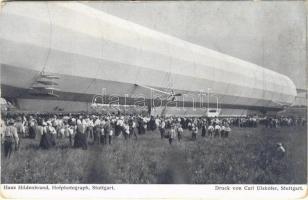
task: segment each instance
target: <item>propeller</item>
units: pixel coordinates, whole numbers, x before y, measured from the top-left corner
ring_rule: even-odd
[[[171,96],[172,97],[171,100],[174,101],[176,96],[182,96],[182,94],[180,93],[174,93],[173,89],[170,94],[167,98],[168,100]]]
[[[175,93],[173,89],[171,92],[172,96],[182,96],[182,94],[180,93]]]

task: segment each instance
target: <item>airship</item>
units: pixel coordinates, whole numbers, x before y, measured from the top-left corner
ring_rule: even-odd
[[[91,110],[93,104],[143,105],[151,109],[168,107],[197,108],[202,111],[218,112],[254,111],[258,112],[279,111],[285,106],[292,105],[297,94],[295,85],[289,77],[266,68],[257,65],[146,27],[91,7],[83,3],[71,2],[9,2],[4,5],[0,17],[0,54],[1,76],[1,96],[12,103],[20,110],[48,112],[56,111],[69,112]]]

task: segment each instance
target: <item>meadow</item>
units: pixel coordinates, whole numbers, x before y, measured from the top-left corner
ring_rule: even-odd
[[[138,135],[138,140],[133,139],[125,140],[121,137],[113,139],[113,145],[89,145],[88,150],[70,148],[68,139],[59,139],[55,148],[48,150],[38,149],[39,140],[23,139],[20,150],[12,155],[10,159],[5,159],[2,153],[1,160],[1,183],[47,183],[51,184],[88,183],[97,183],[102,184],[107,183],[120,184],[124,183],[137,184],[302,184],[307,183],[307,140],[306,127],[295,127],[272,129],[261,127],[255,128],[233,128],[231,136],[227,139],[203,137],[199,134],[196,141],[191,141],[191,132],[185,131],[182,142],[176,141],[170,146],[167,139],[161,139],[158,131],[148,132],[144,135]],[[273,159],[273,148],[277,142],[281,142],[287,151],[283,159]]]

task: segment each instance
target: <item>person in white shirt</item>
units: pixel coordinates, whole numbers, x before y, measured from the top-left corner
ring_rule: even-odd
[[[126,123],[123,124],[124,134],[123,132],[125,140],[130,137],[129,134],[130,136],[129,125]]]
[[[143,120],[143,125],[144,131],[146,131],[148,126],[147,124],[149,120],[148,118],[144,117]]]
[[[276,144],[275,151],[272,153],[274,154],[273,157],[278,160],[280,160],[284,157],[286,153],[286,149],[285,148],[282,144],[282,142],[281,144],[280,142]]]
[[[121,119],[118,118],[115,125],[115,134],[116,136],[120,135],[123,131],[123,123],[124,123],[122,119],[120,118]]]
[[[215,127],[215,132],[214,137],[219,137],[220,136],[221,128],[219,124],[216,124]]]
[[[69,134],[69,138],[70,146],[73,146],[74,142],[74,136],[76,132],[76,125],[74,125],[73,122],[70,126],[69,124],[68,130]]]
[[[20,117],[18,117],[16,122],[14,126],[17,128],[17,132],[19,136],[19,138],[20,138],[25,135],[24,132],[25,128],[24,127],[24,123],[22,122],[22,118]]]
[[[65,125],[63,125],[63,126],[59,128],[58,133],[60,136],[60,138],[64,138],[65,136]]]
[[[160,127],[159,126],[161,122],[162,121],[158,118],[156,118],[155,121],[156,127]]]
[[[54,146],[56,145],[56,133],[57,135],[56,129],[52,126],[52,122],[51,121],[47,121],[47,125],[46,129],[47,131],[47,135],[48,133],[51,139],[51,145]]]
[[[74,138],[74,146],[75,148],[79,148],[81,147],[85,150],[86,150],[88,146],[87,142],[86,127],[87,124],[85,120],[81,118],[83,117],[81,115],[77,121],[77,131]]]
[[[19,139],[16,127],[14,125],[14,121],[15,120],[11,119],[8,122],[8,126],[5,128],[4,133],[2,136],[2,140],[4,141],[3,146],[4,144],[4,154],[6,158],[10,158],[11,154],[13,150],[13,145],[15,145],[15,150],[17,150],[16,147],[18,144]]]
[[[94,139],[94,143],[96,143],[100,144],[100,135],[101,127],[100,129],[101,121],[99,118],[100,117],[98,117],[94,119],[94,124],[93,133]]]
[[[221,133],[220,134],[222,138],[225,138],[225,131],[226,129],[224,125],[222,125],[221,128]]]
[[[161,139],[163,139],[165,134],[165,125],[166,125],[164,120],[161,120],[161,122],[159,126],[159,128],[161,135]]]
[[[0,130],[1,134],[1,138],[5,137],[4,136],[4,132],[6,128],[6,125],[3,119],[1,119]]]
[[[133,135],[137,141],[137,135],[135,130],[136,126],[136,123],[133,118],[130,118],[128,122],[130,135],[129,136]]]
[[[113,134],[113,130],[111,128],[109,131],[109,136],[108,134],[109,140],[109,145],[111,145],[112,138]]]
[[[28,129],[29,133],[29,137],[33,139],[35,139],[36,135],[35,129],[37,124],[37,122],[31,115],[29,119],[29,125],[28,127],[29,131]]]
[[[52,136],[51,132],[47,131],[47,129],[48,127],[46,122],[42,122],[42,135],[40,141],[39,147],[43,149],[49,149],[52,145]]]
[[[92,120],[92,119],[87,118],[86,121],[86,128],[87,126],[86,130],[87,134],[87,138],[93,138],[94,137],[93,130],[94,124]]]
[[[193,123],[192,126],[192,140],[196,140],[197,135],[198,131],[198,129],[197,125]]]
[[[169,135],[169,143],[171,146],[173,139],[174,141],[175,136],[176,137],[175,127],[172,123],[171,128],[168,135]]]
[[[230,133],[231,133],[231,129],[229,125],[230,124],[227,124],[225,130],[225,137],[229,137]]]
[[[103,138],[104,143],[102,144],[107,144],[107,134],[109,139],[109,144],[111,144],[113,134],[113,130],[112,129],[111,124],[108,118],[105,119],[104,130],[105,135],[104,133],[104,140]]]
[[[183,129],[181,124],[179,122],[177,125],[177,129],[178,141],[180,141],[182,139]]]
[[[187,126],[189,130],[192,130],[192,123],[190,122],[189,121]]]
[[[211,123],[208,127],[208,133],[210,137],[212,137],[214,132],[214,127]]]
[[[101,122],[100,118],[97,117],[94,122],[94,127],[99,126]]]

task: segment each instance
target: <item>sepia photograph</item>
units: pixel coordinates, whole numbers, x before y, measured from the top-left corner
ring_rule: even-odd
[[[75,1],[12,1],[2,2],[0,14],[1,117],[1,184],[189,184],[193,185],[214,184],[307,184],[307,97],[306,80],[307,22],[305,2],[301,1],[130,1],[95,1],[91,2]]]

